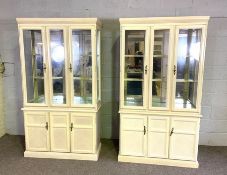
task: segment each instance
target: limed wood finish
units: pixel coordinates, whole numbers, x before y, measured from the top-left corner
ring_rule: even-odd
[[[197,160],[199,133],[201,113],[201,106],[202,90],[204,66],[206,39],[207,28],[209,17],[203,16],[197,17],[171,17],[149,18],[120,18],[120,25],[121,34],[120,75],[120,148],[118,161],[173,166],[197,168],[199,164]],[[196,82],[196,94],[193,90],[193,96],[195,96],[194,105],[189,107],[186,105],[180,109],[176,104],[175,95],[177,99],[176,88],[176,83],[181,81],[186,82],[184,87],[188,85],[191,81],[188,74],[181,80],[177,79],[178,44],[179,32],[182,29],[197,29],[201,30],[201,35],[199,61],[198,71],[196,72],[198,76]],[[128,75],[127,71],[131,69],[126,63],[126,57],[134,57],[126,54],[133,51],[126,49],[126,31],[145,31],[145,47],[141,45],[142,50],[145,48],[143,55],[143,62],[144,64],[142,69],[143,73],[143,84],[142,93],[143,101],[139,103],[135,102],[131,106],[125,102],[125,94],[132,92],[127,90],[128,86],[125,82]],[[153,99],[153,93],[152,89],[157,87],[152,86],[152,82],[161,80],[154,79],[154,70],[153,63],[157,49],[153,46],[158,43],[154,38],[159,36],[155,36],[155,30],[169,30],[168,62],[166,69],[167,73],[166,82],[167,87],[166,92],[166,102],[164,107],[151,105],[157,99]],[[139,95],[131,95],[132,98],[138,99]],[[134,68],[138,71],[133,74],[139,74],[138,68]],[[140,56],[134,55],[135,59]],[[138,88],[136,91],[132,93],[138,93]],[[188,91],[183,93],[187,95]],[[137,35],[137,38],[142,36]]]
[[[97,61],[96,56],[98,55],[100,60],[99,46],[100,48],[100,33],[101,23],[97,18],[17,18],[18,24],[21,65],[23,98],[24,104],[22,109],[24,113],[24,120],[26,144],[26,150],[24,154],[25,157],[50,158],[89,160],[97,161],[101,147],[100,139],[99,118],[99,111],[101,104],[101,97],[97,94],[100,93],[101,81],[100,74],[100,62]],[[75,104],[73,96],[74,92],[73,83],[73,71],[71,71],[70,66],[73,60],[72,55],[73,47],[71,43],[72,41],[72,30],[85,30],[90,31],[91,41],[91,53],[92,71],[91,73],[92,77],[90,80],[92,84],[92,103],[88,104]],[[40,30],[42,37],[43,66],[45,66],[44,74],[43,77],[36,77],[44,80],[44,95],[45,101],[42,103],[32,103],[27,100],[28,95],[26,77],[31,76],[26,74],[25,55],[26,50],[23,35],[23,30]],[[64,56],[65,62],[64,61],[65,88],[64,88],[66,100],[65,104],[54,104],[52,100],[53,96],[53,80],[50,48],[50,30],[54,30],[59,29],[63,31]],[[34,85],[37,91],[38,86],[36,81]]]

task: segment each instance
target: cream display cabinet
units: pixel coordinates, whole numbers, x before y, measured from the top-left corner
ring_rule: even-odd
[[[206,39],[207,28],[209,17],[203,16],[199,17],[171,17],[149,18],[120,18],[120,25],[121,42],[120,95],[120,148],[118,160],[124,162],[129,162],[153,164],[197,168],[199,164],[197,160],[199,132],[201,113],[201,104],[204,64]]]
[[[21,59],[23,100],[24,104],[22,109],[24,113],[24,122],[25,130],[26,150],[24,154],[25,157],[73,159],[98,160],[99,153],[101,148],[99,130],[99,110],[101,105],[100,88],[100,32],[101,24],[99,20],[95,18],[48,18],[44,19],[38,18],[17,18],[19,33],[20,55]]]

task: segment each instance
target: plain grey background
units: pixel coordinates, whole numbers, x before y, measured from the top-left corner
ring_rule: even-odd
[[[119,126],[118,115],[119,77],[119,25],[118,18],[125,17],[150,17],[173,16],[193,16],[206,15],[211,16],[208,29],[204,81],[202,107],[203,118],[201,122],[200,137],[200,144],[213,145],[227,145],[227,0],[129,0],[0,0],[0,52],[4,60],[14,64],[6,64],[6,72],[4,76],[4,107],[6,132],[10,134],[24,134],[23,123],[23,117],[20,109],[22,106],[22,98],[20,64],[17,26],[16,19],[18,17],[97,17],[101,19],[103,24],[102,37],[102,100],[101,133],[103,138],[118,138],[118,130]]]

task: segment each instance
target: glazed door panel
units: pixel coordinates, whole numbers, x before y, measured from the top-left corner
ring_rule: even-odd
[[[93,91],[94,87],[93,80],[93,72],[96,70],[93,70],[93,65],[95,65],[94,60],[94,56],[95,52],[93,44],[94,44],[93,39],[94,41],[94,33],[92,29],[90,28],[86,28],[82,29],[78,28],[74,28],[72,27],[69,34],[70,38],[71,59],[69,69],[70,67],[71,75],[71,104],[74,106],[92,106],[93,104],[93,98],[94,96]]]
[[[145,27],[126,27],[122,29],[122,37],[121,41],[122,45],[121,52],[122,52],[121,65],[122,65],[121,70],[122,70],[121,75],[121,97],[122,107],[131,108],[145,108],[147,104],[145,97],[147,92],[147,81],[148,67],[147,60],[148,62],[149,44],[149,28]]]
[[[94,153],[94,139],[95,141],[94,134],[94,128],[93,130],[94,124],[94,115],[92,114],[73,114],[72,112],[71,117],[71,150],[72,152],[81,153]]]
[[[173,106],[174,110],[194,111],[198,111],[200,109],[201,97],[201,89],[203,66],[204,61],[202,57],[204,48],[204,26],[200,25],[201,26],[189,26],[191,27],[177,26],[176,29],[176,45],[175,62],[173,66],[174,81],[173,86],[174,84],[173,91]]]
[[[148,157],[167,158],[168,158],[169,140],[169,118],[167,117],[161,117],[149,116],[148,119]]]
[[[171,128],[172,134],[170,134],[170,150],[169,155],[170,159],[188,160],[195,161],[197,160],[198,144],[199,121],[199,119],[183,118],[179,117],[177,118],[173,118],[171,121]]]
[[[49,65],[51,69],[49,73],[50,75],[50,99],[51,105],[57,106],[62,105],[60,106],[64,106],[68,103],[67,76],[68,72],[67,65],[67,58],[66,31],[64,28],[58,27],[50,27],[52,28],[47,28],[48,48]]]
[[[50,115],[50,124],[51,142],[51,151],[58,152],[70,152],[70,126],[69,117],[69,113],[65,112],[51,112]]]
[[[154,51],[149,54],[151,54],[150,59],[150,75],[149,92],[150,96],[149,101],[149,108],[159,110],[165,110],[169,108],[170,95],[170,91],[171,65],[172,56],[173,44],[174,39],[173,38],[174,34],[173,32],[173,28],[168,26],[163,26],[161,27],[157,27],[151,28],[151,50],[153,50]]]
[[[23,85],[24,101],[25,105],[38,106],[44,106],[48,104],[48,100],[47,77],[47,61],[45,53],[45,49],[46,43],[45,37],[46,37],[44,28],[40,27],[31,27],[31,29],[27,28],[21,29],[20,32],[20,49],[22,60],[21,58],[21,63],[23,75],[22,77],[23,79]]]
[[[50,150],[49,139],[49,120],[48,113],[46,112],[26,112],[24,113],[25,119],[25,126],[26,144],[26,150],[33,151],[48,151]]]
[[[121,120],[121,134],[120,149],[121,155],[141,156],[145,156],[146,152],[146,135],[145,137],[146,131],[147,116],[126,115],[122,115]]]

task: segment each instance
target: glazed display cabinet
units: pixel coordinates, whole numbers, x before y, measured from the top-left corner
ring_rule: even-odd
[[[206,39],[207,28],[209,17],[201,16],[203,17],[172,17],[150,18],[120,18],[121,47],[120,90],[120,149],[118,161],[176,166],[191,167],[198,167],[197,157],[198,149],[199,132],[201,113],[201,104],[204,64]]]
[[[22,75],[23,105],[26,145],[25,157],[54,158],[76,159],[97,160],[101,149],[99,129],[99,110],[101,105],[100,88],[100,30],[101,24],[99,20],[95,18],[48,18],[44,19],[36,18],[18,18],[19,39]]]

